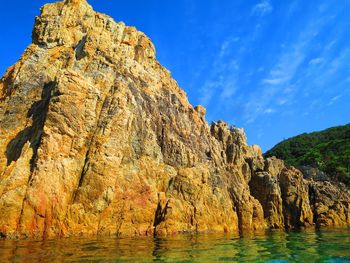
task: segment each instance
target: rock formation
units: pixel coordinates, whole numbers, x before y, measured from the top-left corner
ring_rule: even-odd
[[[259,147],[247,145],[243,130],[232,127],[221,121],[209,126],[205,120],[205,110],[201,105],[193,108],[169,72],[156,61],[155,49],[149,38],[134,28],[114,21],[108,16],[95,12],[85,0],[68,0],[44,6],[35,22],[32,43],[14,66],[10,67],[0,82],[0,235],[7,238],[26,237],[46,238],[77,235],[144,235],[215,231],[220,232],[258,231],[270,228],[294,228],[310,226],[346,226],[350,224],[350,195],[347,189],[327,181],[306,180],[297,169],[285,167],[283,162],[274,158],[264,160]]]

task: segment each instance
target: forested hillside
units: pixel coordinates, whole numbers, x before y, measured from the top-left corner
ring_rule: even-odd
[[[330,175],[350,185],[350,124],[330,128],[322,131],[302,134],[298,136],[290,138],[281,142],[263,155],[266,157],[275,156],[284,160],[287,165],[297,166],[306,165],[316,167]]]

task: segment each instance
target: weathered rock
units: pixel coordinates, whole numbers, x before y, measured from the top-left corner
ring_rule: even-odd
[[[310,166],[300,166],[302,167],[298,167],[303,174],[304,178],[309,180],[320,181],[330,181],[330,177],[326,174],[318,169]]]
[[[313,213],[309,201],[308,190],[306,185],[303,180],[303,176],[300,171],[294,168],[284,168],[281,172],[279,178],[281,191],[282,195],[283,205],[283,210],[285,227],[289,229],[296,226],[300,227],[304,227],[309,226],[313,224]]]
[[[215,231],[219,232],[258,231],[271,227],[275,228],[309,226],[315,221],[317,225],[344,225],[349,223],[349,193],[340,194],[336,205],[324,197],[323,188],[338,192],[340,188],[334,185],[327,186],[303,180],[301,173],[292,168],[287,169],[278,159],[264,160],[259,146],[248,146],[243,130],[232,127],[222,121],[208,125],[205,120],[205,110],[201,105],[194,108],[190,105],[185,94],[157,60],[154,46],[147,36],[133,28],[113,21],[110,17],[96,12],[83,0],[67,0],[59,3],[45,5],[36,20],[33,32],[33,42],[14,66],[10,67],[0,82],[0,235],[10,237],[50,237],[80,235],[144,235]],[[336,219],[338,224],[330,224],[329,220]]]
[[[277,177],[281,172],[285,166],[283,161],[276,158],[277,157],[273,157],[271,158],[267,158],[265,161],[265,168],[264,170],[268,173],[272,175],[273,177]]]
[[[340,184],[336,185],[329,182],[313,181],[309,181],[309,197],[313,207],[314,215],[314,221],[318,227],[345,227],[350,225],[350,191],[345,186]]]
[[[279,187],[278,177],[270,174],[266,172],[258,172],[254,173],[252,179],[249,184],[251,191],[252,195],[260,202],[263,208],[264,212],[264,216],[270,228],[284,228],[283,205],[280,186]]]

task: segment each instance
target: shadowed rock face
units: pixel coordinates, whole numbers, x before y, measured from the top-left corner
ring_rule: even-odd
[[[222,232],[260,231],[269,228],[292,228],[310,226],[345,226],[350,224],[349,191],[331,183],[305,180],[299,170],[285,167],[282,161],[272,158],[264,161],[259,146],[247,146],[243,129],[231,128],[222,120],[209,126],[205,120],[205,110],[202,106],[192,107],[184,93],[166,70],[156,60],[155,49],[148,37],[134,28],[113,21],[110,17],[96,12],[84,0],[67,0],[59,3],[45,5],[36,20],[33,32],[33,42],[14,66],[10,67],[0,82],[0,235],[7,237],[49,237],[80,235],[145,235],[211,231]]]

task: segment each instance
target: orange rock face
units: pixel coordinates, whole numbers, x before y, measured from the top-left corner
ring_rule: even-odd
[[[349,191],[335,196],[333,202],[324,202],[324,190],[340,191],[338,185],[304,180],[300,172],[292,168],[287,168],[277,159],[263,160],[259,146],[247,146],[243,130],[234,128],[221,121],[208,125],[205,120],[205,110],[201,105],[194,108],[190,105],[185,94],[171,77],[170,73],[157,62],[153,43],[143,33],[96,12],[83,0],[67,0],[59,3],[45,5],[36,21],[33,33],[33,42],[14,66],[10,67],[0,82],[0,235],[8,238],[25,237],[46,238],[79,235],[144,235],[215,231],[220,232],[258,231],[270,228],[291,228],[316,224],[320,226],[342,226],[350,224]]]

